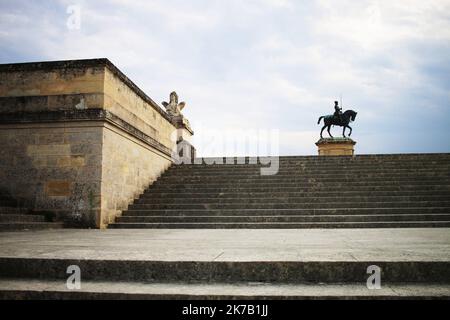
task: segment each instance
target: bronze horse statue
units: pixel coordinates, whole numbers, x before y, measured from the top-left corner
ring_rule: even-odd
[[[349,123],[355,120],[357,114],[358,113],[352,110],[347,110],[339,116],[331,115],[321,116],[318,121],[318,125],[319,124],[323,117],[324,119],[324,125],[321,130],[320,135],[321,138],[323,138],[322,134],[324,129],[328,126],[327,131],[330,137],[333,137],[330,132],[331,125],[335,125],[344,127],[343,130],[343,137],[346,137],[345,134],[346,127],[350,129],[349,137],[352,133],[352,129],[349,125]]]

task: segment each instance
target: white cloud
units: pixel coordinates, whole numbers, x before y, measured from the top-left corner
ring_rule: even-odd
[[[181,98],[187,102],[185,113],[195,128],[195,123],[213,126],[219,130],[247,128],[254,129],[280,129],[280,153],[293,154],[314,154],[319,129],[316,123],[318,116],[332,112],[332,101],[343,94],[345,107],[352,107],[360,112],[353,132],[364,140],[363,152],[371,152],[370,144],[379,152],[379,144],[371,134],[383,126],[384,130],[394,130],[397,125],[396,118],[403,116],[402,129],[397,134],[405,136],[412,130],[421,130],[413,124],[419,119],[439,118],[434,126],[442,133],[450,133],[445,123],[449,121],[450,76],[445,72],[450,64],[450,0],[379,1],[321,0],[306,2],[282,0],[178,1],[111,0],[107,1],[61,0],[55,1],[0,3],[0,56],[3,62],[22,60],[42,60],[108,57],[157,102],[165,100],[170,91],[177,90]],[[82,7],[82,24],[80,30],[68,30],[65,26],[67,16],[66,7],[75,3]]]
[[[450,2],[439,0],[426,1],[418,0],[396,1],[367,0],[358,2],[347,0],[340,1],[330,0],[319,0],[324,10],[320,19],[316,21],[315,28],[318,33],[323,33],[340,40],[353,42],[365,49],[377,51],[381,51],[387,46],[395,45],[401,41],[418,39],[439,40],[450,40],[449,16],[444,13],[450,11]]]

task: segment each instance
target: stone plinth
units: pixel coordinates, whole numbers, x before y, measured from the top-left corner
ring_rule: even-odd
[[[354,156],[354,146],[356,143],[355,141],[349,138],[321,138],[316,144],[318,147],[318,152],[319,156],[336,156],[343,155]]]

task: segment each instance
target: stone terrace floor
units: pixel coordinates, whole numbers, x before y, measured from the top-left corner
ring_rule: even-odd
[[[216,229],[188,230],[184,229],[172,230],[168,229],[96,230],[62,229],[58,230],[11,232],[0,233],[0,257],[74,259],[154,260],[166,261],[347,261],[450,261],[450,228],[396,229],[293,229],[286,230],[274,229]]]

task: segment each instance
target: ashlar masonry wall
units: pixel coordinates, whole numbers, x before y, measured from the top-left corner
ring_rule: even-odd
[[[51,62],[0,65],[0,143],[3,147],[0,153],[0,189],[18,199],[22,205],[51,214],[57,221],[65,221],[68,226],[75,226],[104,228],[126,209],[128,205],[172,163],[171,154],[176,142],[171,139],[177,128],[168,115],[110,62],[106,59],[93,59]]]

